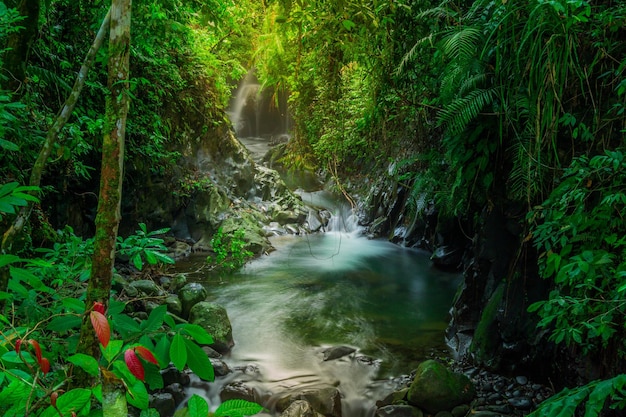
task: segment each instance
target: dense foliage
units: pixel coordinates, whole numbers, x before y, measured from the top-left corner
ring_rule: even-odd
[[[452,217],[476,230],[480,214],[508,204],[518,207],[525,222],[519,236],[520,255],[511,262],[534,262],[552,290],[530,308],[552,342],[570,352],[603,359],[602,376],[609,379],[558,396],[551,410],[572,410],[588,398],[591,415],[601,409],[607,396],[618,399],[625,383],[618,366],[626,353],[624,343],[626,275],[624,141],[626,130],[626,1],[620,0],[451,1],[407,0],[315,0],[231,1],[135,0],[134,4],[131,58],[131,107],[128,130],[127,182],[132,186],[137,172],[168,178],[176,169],[180,155],[175,146],[222,124],[232,86],[252,67],[265,88],[290,93],[290,108],[295,124],[285,160],[294,168],[323,168],[339,182],[342,174],[368,175],[389,172],[407,191],[411,216],[433,200],[441,217]],[[74,73],[108,7],[103,1],[52,0],[43,3],[36,37],[25,70],[26,77],[16,90],[7,90],[9,75],[0,74],[0,219],[3,229],[21,206],[38,200],[25,185],[46,132],[73,83]],[[0,265],[14,268],[12,323],[19,322],[25,328],[40,327],[46,310],[76,308],[54,304],[41,309],[38,291],[77,286],[86,279],[85,246],[71,232],[52,232],[45,210],[39,208],[29,231],[11,254],[2,254]],[[104,115],[107,49],[101,50],[74,113],[55,146],[42,187],[41,201],[54,205],[72,194],[89,193],[95,188]],[[139,268],[144,261],[159,260],[161,247],[145,226],[119,245]],[[27,20],[0,2],[0,59],[6,57],[9,39]],[[236,254],[232,268],[248,258],[235,237],[227,246],[219,232],[214,239],[219,264],[227,253]],[[501,280],[524,279],[516,263]],[[29,260],[34,244],[45,243],[40,261]],[[180,194],[199,185],[185,182],[171,192]],[[57,273],[45,259],[61,256]]]

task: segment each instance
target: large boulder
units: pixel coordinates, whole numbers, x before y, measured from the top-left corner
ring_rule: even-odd
[[[434,414],[440,411],[448,411],[458,405],[470,402],[475,395],[475,388],[469,378],[465,375],[451,371],[444,365],[434,360],[427,360],[419,365],[414,378],[409,388],[407,395],[407,399],[409,403],[421,408],[429,413]]]
[[[284,411],[282,412],[280,417],[322,417],[322,415],[316,411],[311,405],[311,404],[304,400],[296,400]]]
[[[182,310],[182,314],[183,318],[187,318],[193,306],[200,302],[205,300],[207,296],[207,291],[202,284],[198,283],[189,283],[181,288],[178,295],[181,303]]]
[[[232,327],[225,308],[217,304],[204,301],[196,304],[192,307],[189,316],[189,322],[203,327],[214,338],[214,344],[211,345],[212,348],[221,353],[226,353],[234,346],[234,342],[232,334]]]

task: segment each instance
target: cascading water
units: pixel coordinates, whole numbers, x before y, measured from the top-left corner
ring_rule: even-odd
[[[447,320],[447,311],[458,283],[458,275],[432,269],[427,253],[401,247],[382,240],[371,240],[364,237],[348,205],[334,203],[328,192],[301,193],[303,201],[328,208],[333,214],[324,233],[301,236],[278,236],[271,239],[276,251],[250,263],[242,271],[218,284],[208,284],[209,297],[226,308],[233,327],[235,346],[225,360],[231,368],[239,370],[210,384],[201,384],[189,392],[204,395],[215,408],[219,403],[219,393],[224,385],[233,381],[243,381],[258,393],[258,401],[270,407],[286,392],[302,389],[336,387],[342,395],[342,417],[369,417],[373,415],[376,400],[383,398],[397,387],[392,376],[409,373],[421,361],[434,353],[446,355],[443,334]],[[357,353],[334,360],[324,361],[323,354],[324,349],[341,345],[352,346]]]
[[[400,247],[384,240],[372,240],[365,237],[351,208],[326,191],[299,192],[303,201],[318,209],[322,207],[332,214],[320,233],[299,236],[291,235],[275,236],[272,240],[275,251],[251,262],[235,275],[206,283],[210,299],[226,308],[232,325],[235,346],[224,360],[234,371],[207,384],[196,379],[187,393],[206,397],[214,410],[220,403],[220,393],[225,385],[237,380],[256,391],[256,401],[271,409],[284,396],[299,390],[335,387],[341,393],[342,417],[371,417],[375,410],[375,402],[394,390],[401,379],[392,376],[406,374],[431,355],[447,355],[444,333],[448,318],[448,310],[460,278],[458,274],[452,274],[433,269],[427,253]],[[253,124],[258,130],[262,126],[259,108],[258,84],[251,72],[240,86],[232,103],[230,116],[239,138],[258,162],[269,147],[266,139],[245,139],[242,135],[263,136],[262,129],[251,133]],[[353,354],[330,360],[324,360],[324,351],[336,346],[348,346],[355,350]],[[287,125],[278,123],[275,132]]]
[[[289,140],[290,122],[290,115],[288,109],[288,94],[284,91],[275,91],[270,88],[263,90],[255,75],[253,68],[246,75],[233,94],[228,114],[237,137],[250,151],[254,159],[258,162],[265,154],[273,144]]]

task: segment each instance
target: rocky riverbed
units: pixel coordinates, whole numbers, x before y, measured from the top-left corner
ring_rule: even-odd
[[[387,388],[375,393],[388,392],[380,398],[369,398],[361,404],[352,398],[349,405],[340,384],[324,386],[293,387],[271,392],[260,389],[256,381],[264,380],[259,367],[252,363],[242,367],[231,368],[228,364],[228,353],[233,344],[231,327],[225,310],[207,299],[206,290],[198,283],[187,283],[184,273],[171,276],[156,276],[149,279],[123,279],[120,275],[116,285],[119,292],[143,301],[143,310],[147,311],[160,303],[168,304],[168,310],[181,319],[202,326],[214,336],[216,344],[203,347],[214,367],[218,383],[205,382],[192,375],[169,368],[163,372],[166,387],[151,394],[151,405],[164,417],[173,415],[176,409],[182,407],[191,394],[196,393],[204,396],[214,403],[234,399],[240,399],[256,402],[265,407],[268,415],[286,417],[319,416],[336,417],[371,416],[382,417],[419,417],[426,416],[447,417],[476,416],[480,417],[501,416],[523,416],[534,410],[539,403],[552,395],[552,390],[544,385],[532,381],[524,374],[509,376],[498,375],[465,363],[458,363],[442,356],[425,361],[413,372],[373,383]],[[354,348],[345,345],[319,349],[319,360],[339,367],[349,360],[355,366],[370,368],[375,372],[379,361],[361,354]],[[137,315],[145,314],[137,307]]]

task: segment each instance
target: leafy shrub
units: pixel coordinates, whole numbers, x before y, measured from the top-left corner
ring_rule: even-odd
[[[621,341],[619,348],[623,355],[626,351],[623,338],[624,318],[626,311],[626,224],[624,217],[626,210],[626,161],[620,149],[590,158],[585,155],[575,159],[566,171],[559,186],[553,191],[547,201],[529,214],[530,220],[535,224],[533,232],[534,243],[540,252],[539,265],[543,278],[554,280],[555,286],[548,300],[535,303],[530,306],[530,311],[537,311],[541,318],[539,325],[543,327],[553,327],[551,339],[556,342],[575,343],[581,345],[587,350],[606,346],[611,341]]]
[[[139,223],[140,229],[135,232],[135,234],[126,238],[118,237],[117,252],[120,256],[127,258],[137,269],[141,271],[146,262],[150,265],[155,265],[160,262],[167,264],[173,264],[174,260],[162,252],[168,251],[164,244],[164,240],[155,236],[161,235],[169,231],[169,228],[165,228],[154,231],[148,232],[145,223]]]
[[[244,231],[240,229],[235,231],[231,236],[225,236],[221,226],[211,239],[211,245],[215,254],[216,255],[207,257],[207,262],[214,265],[217,269],[223,272],[232,272],[242,267],[253,254],[251,251],[244,249],[246,244],[244,237]]]

